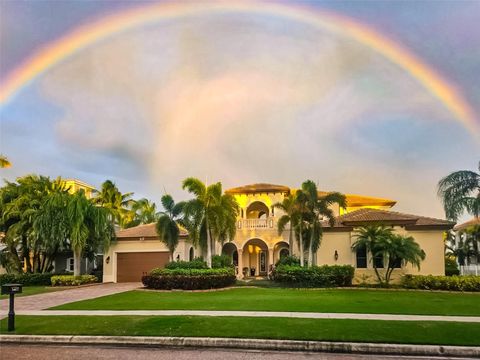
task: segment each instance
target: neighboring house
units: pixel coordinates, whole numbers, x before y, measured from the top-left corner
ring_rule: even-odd
[[[89,199],[93,197],[93,194],[96,190],[94,186],[88,184],[76,179],[64,179],[63,181],[65,185],[69,188],[69,192],[72,194],[80,190],[82,190],[85,192],[85,196]]]
[[[375,279],[371,260],[364,250],[356,253],[350,247],[355,242],[354,231],[360,225],[381,223],[393,227],[397,232],[412,235],[426,253],[426,258],[422,263],[421,270],[403,265],[395,271],[394,278],[406,273],[421,274],[444,275],[444,248],[443,233],[453,227],[454,223],[443,220],[394,212],[389,210],[396,202],[391,200],[350,194],[346,194],[347,208],[336,207],[332,209],[337,216],[335,226],[324,225],[323,239],[314,259],[315,264],[339,265],[348,264],[356,267],[355,282],[367,282]],[[251,276],[267,276],[281,256],[290,254],[299,255],[299,249],[296,241],[293,249],[289,249],[288,239],[289,235],[288,228],[280,235],[277,230],[277,222],[283,212],[273,207],[294,189],[285,186],[268,184],[254,184],[226,190],[235,197],[240,207],[235,238],[230,242],[216,245],[215,254],[223,253],[231,256],[236,267],[238,277]],[[163,267],[168,261],[168,250],[159,240],[153,224],[117,231],[117,241],[104,256],[104,282],[140,281],[141,275],[156,267]],[[202,254],[199,248],[194,248],[188,239],[188,234],[183,230],[174,259],[187,260]],[[377,264],[381,265],[381,259],[377,259]]]
[[[454,251],[458,251],[462,247],[466,256],[457,254],[457,262],[459,265],[461,275],[480,275],[480,218],[475,217],[461,224],[456,225],[453,229],[455,236],[450,242],[450,246]]]

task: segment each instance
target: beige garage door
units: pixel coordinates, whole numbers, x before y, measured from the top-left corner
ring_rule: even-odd
[[[168,252],[136,252],[134,253],[117,253],[117,282],[137,282],[141,281],[141,278],[144,273],[149,273],[152,269],[165,266],[169,260],[169,256]]]

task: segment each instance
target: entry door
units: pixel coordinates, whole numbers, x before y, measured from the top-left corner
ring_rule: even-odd
[[[266,275],[267,273],[267,252],[262,250],[259,254],[259,275]]]

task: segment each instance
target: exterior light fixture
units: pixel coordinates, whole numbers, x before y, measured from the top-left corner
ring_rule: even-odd
[[[109,265],[110,260],[110,256],[108,256],[105,261],[107,265],[108,263]]]
[[[336,250],[335,249],[334,256],[335,261],[337,261],[339,257],[338,251]]]

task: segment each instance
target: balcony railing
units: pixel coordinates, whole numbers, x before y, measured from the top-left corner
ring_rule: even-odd
[[[268,218],[266,219],[240,219],[237,221],[237,225],[238,229],[265,229],[274,228],[275,222],[273,218]]]
[[[470,265],[460,266],[460,274],[463,275],[480,275],[480,264],[472,264],[474,265]]]

